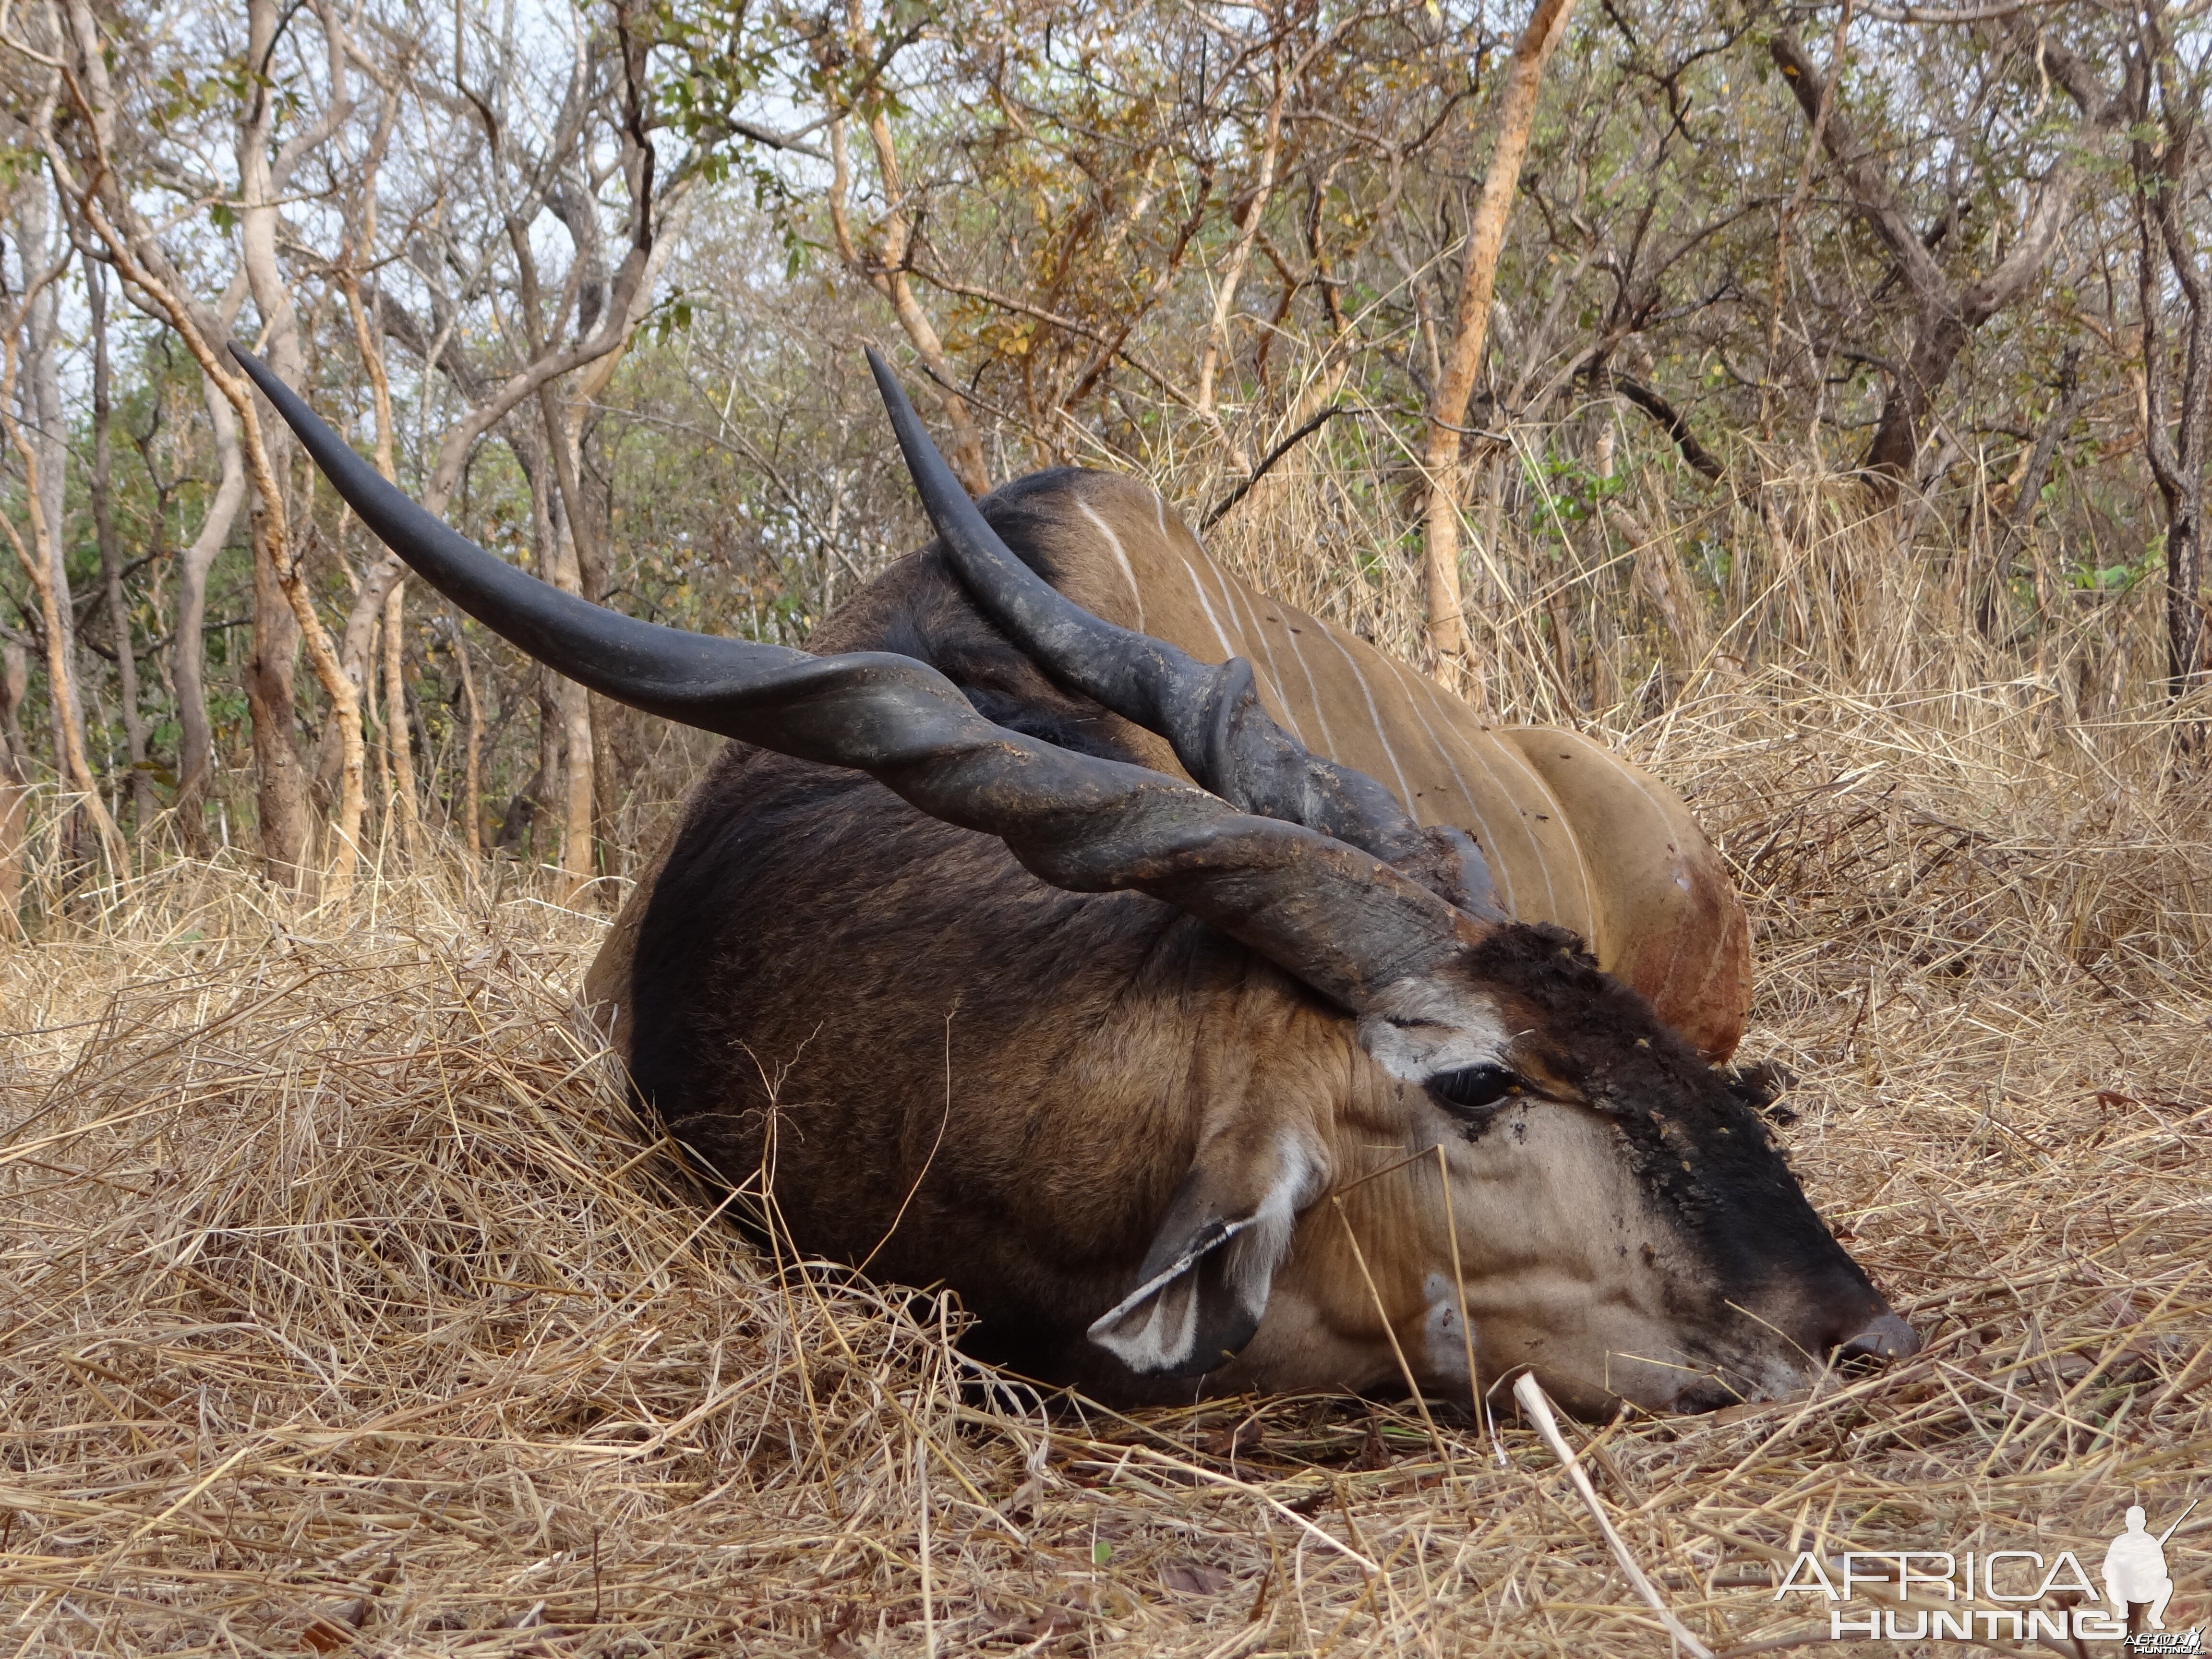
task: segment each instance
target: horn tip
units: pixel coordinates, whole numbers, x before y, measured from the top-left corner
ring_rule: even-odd
[[[266,364],[253,353],[233,339],[225,343],[225,349],[245,372],[264,392],[268,392],[276,378]]]
[[[872,344],[863,346],[866,359],[901,447],[912,470],[915,461],[915,445],[928,443],[895,371]]]
[[[865,356],[881,397],[895,409],[903,397],[902,388],[899,386],[895,373],[874,345],[864,345]]]

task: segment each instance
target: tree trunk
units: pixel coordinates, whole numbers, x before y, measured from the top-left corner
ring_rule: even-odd
[[[381,619],[387,640],[396,636],[400,607],[399,598],[406,568],[397,554],[382,551],[365,569],[343,634],[338,654],[342,671],[356,685],[368,688],[375,678],[368,660],[374,635]],[[397,483],[392,416],[387,369],[380,343],[362,300],[350,253],[340,273],[340,285],[347,303],[356,347],[370,386],[374,421],[374,465],[386,481]],[[413,851],[414,814],[404,818],[410,852]],[[373,237],[373,198],[363,213]],[[429,510],[442,513],[443,501]]]
[[[374,799],[389,816],[396,811],[391,794],[391,751],[389,727],[380,724],[377,741],[370,745],[376,766]],[[338,756],[335,744],[325,741],[319,744],[316,774],[312,794],[319,805],[325,803],[337,769]],[[380,682],[373,681],[363,705],[365,720],[377,704],[376,686]],[[381,676],[380,657],[375,672]],[[325,727],[325,739],[332,736]]]
[[[141,710],[133,630],[123,587],[120,556],[112,512],[110,386],[111,372],[106,323],[105,267],[88,254],[83,259],[94,347],[93,384],[93,465],[89,489],[128,752],[132,769],[131,793],[134,826],[141,833],[155,812],[155,801],[146,766],[146,728]]]
[[[375,592],[381,591],[386,744],[405,851],[410,859],[420,856],[423,845],[406,708],[404,678],[404,569],[396,556],[387,553],[371,568],[354,616],[379,614],[370,609]],[[375,423],[374,465],[386,482],[396,482],[392,416],[386,364],[361,297],[357,279],[349,261],[341,278],[359,352],[370,382]],[[358,685],[368,683],[366,641],[356,648],[354,617],[350,617],[340,653],[341,669]],[[365,213],[371,236],[374,229],[373,199]]]
[[[51,284],[63,266],[58,263],[38,276],[9,320],[0,359],[0,425],[24,469],[23,501],[33,535],[27,547],[10,515],[0,514],[0,526],[37,597],[45,638],[56,769],[79,795],[114,871],[123,869],[124,849],[88,764],[76,697],[71,616],[65,586],[57,589],[56,571],[63,569],[62,525],[46,465],[46,442],[34,442],[17,417],[15,405],[26,335],[33,347],[31,387],[26,389],[25,403],[45,422],[37,388],[44,356],[52,356],[52,333],[38,327],[34,308],[40,299],[52,299]],[[58,438],[62,429],[58,409],[46,435]],[[58,399],[58,370],[54,394]]]
[[[556,675],[539,665],[534,677],[534,696],[538,713],[538,756],[535,773],[509,802],[495,845],[497,848],[536,860],[536,824],[542,816],[559,769],[562,724],[556,689]]]
[[[1439,666],[1463,656],[1466,643],[1459,567],[1459,522],[1463,482],[1460,456],[1467,411],[1482,363],[1498,263],[1528,143],[1544,67],[1563,34],[1574,0],[1537,0],[1510,59],[1494,146],[1480,203],[1469,227],[1452,343],[1436,384],[1428,413],[1430,428],[1423,459],[1429,489],[1425,513],[1424,571],[1429,643]]]
[[[1936,399],[1967,339],[1968,329],[1950,294],[1947,293],[1923,303],[1917,319],[1913,339],[1904,368],[1893,385],[1862,464],[1869,472],[1895,481],[1916,477],[1918,451]]]
[[[1231,351],[1230,326],[1238,289],[1273,190],[1280,147],[1283,107],[1287,90],[1279,79],[1264,121],[1261,157],[1252,193],[1218,286],[1205,349],[1200,366],[1195,401],[1197,414],[1210,420],[1215,418],[1216,378],[1220,365]],[[1241,455],[1232,458],[1238,471],[1249,471],[1249,463]]]
[[[2203,583],[2203,532],[2200,489],[2197,499],[2170,522],[2166,542],[2167,680],[2172,696],[2178,697],[2188,691],[2203,671],[2203,608],[2199,595]]]
[[[171,657],[179,724],[178,823],[188,847],[197,853],[209,847],[203,809],[212,780],[214,754],[204,679],[206,589],[212,563],[225,544],[246,491],[235,413],[213,382],[203,380],[202,392],[215,436],[220,471],[217,488],[200,530],[179,562],[175,632]]]
[[[2070,154],[2054,162],[2036,188],[2002,258],[1985,275],[1961,289],[1948,277],[1911,222],[1849,115],[1828,95],[1826,79],[1792,30],[1784,26],[1770,38],[1769,52],[1838,173],[1856,211],[1891,254],[1919,311],[1907,362],[1891,386],[1879,424],[1863,461],[1881,498],[1893,498],[1899,481],[1911,479],[1933,405],[1970,334],[2021,296],[2043,270],[2057,244],[2081,178],[2081,168]],[[2033,41],[2039,61],[2045,61],[2081,111],[2074,137],[2082,149],[2114,125],[2123,111],[2123,100],[2108,96],[2063,44],[2038,37]]]
[[[27,656],[24,648],[12,641],[0,641],[0,938],[21,938],[21,901],[27,829],[28,766],[19,718],[20,704],[27,689]]]
[[[423,848],[404,680],[404,587],[396,584],[386,598],[384,621],[384,666],[386,739],[393,775],[392,789],[398,803],[404,848],[410,859],[421,856]]]
[[[466,720],[462,814],[466,848],[472,866],[483,857],[481,755],[483,728],[482,711],[459,617],[456,614],[452,622],[452,647],[463,690]]]
[[[2166,547],[2166,677],[2170,696],[2179,699],[2198,684],[2205,670],[2204,621],[2201,595],[2203,576],[2203,507],[2207,404],[2212,401],[2212,295],[2191,250],[2185,261],[2178,246],[2173,261],[2189,304],[2189,322],[2180,401],[2182,406],[2172,489],[2166,491],[2168,516]],[[2174,234],[2179,243],[2178,214]]]
[[[2078,371],[2081,347],[2070,345],[2063,355],[2057,386],[2058,398],[2026,461],[2004,527],[1996,537],[1996,550],[1977,600],[1978,621],[1985,637],[1996,632],[2002,602],[2008,586],[2014,562],[2033,526],[2041,491],[2057,448],[2086,401]]]
[[[241,412],[249,467],[260,502],[255,522],[255,660],[249,689],[257,756],[279,770],[260,781],[263,849],[271,866],[290,866],[293,881],[304,883],[310,833],[307,780],[298,757],[293,684],[295,655],[304,641],[333,714],[343,758],[326,898],[342,902],[351,888],[364,807],[361,684],[347,678],[307,589],[281,483],[292,444],[284,428],[264,428],[250,400]],[[276,258],[279,190],[275,148],[276,100],[272,86],[252,85],[237,136],[241,257],[275,373],[295,387],[304,380],[296,310]],[[334,13],[319,13],[330,55],[329,104],[313,129],[283,146],[291,163],[343,120],[349,106],[343,38]],[[269,61],[281,22],[276,0],[247,0],[248,51],[254,63]],[[232,370],[217,362],[228,391],[252,398]],[[277,619],[279,599],[290,621]]]
[[[561,902],[572,904],[595,878],[595,812],[593,740],[586,689],[575,682],[562,678],[556,686],[565,760],[561,864],[562,877]]]
[[[588,692],[582,684],[562,677],[555,677],[553,696],[559,717],[564,755],[560,895],[562,903],[572,902],[594,878],[594,746]],[[562,592],[581,595],[580,569],[568,501],[557,495],[551,503],[552,577]]]
[[[34,545],[46,562],[59,630],[59,651],[49,649],[50,660],[61,662],[64,670],[51,678],[49,711],[53,750],[58,759],[68,751],[72,732],[80,748],[87,742],[75,601],[66,562],[66,517],[69,418],[61,401],[58,288],[50,282],[28,296],[21,322],[24,342],[22,403],[31,428],[26,435],[38,455],[34,486],[44,522],[42,536],[34,532]],[[27,195],[21,221],[26,268],[47,253],[49,198],[42,188]],[[73,860],[88,857],[89,848],[81,844],[85,821],[72,811],[63,834]],[[74,786],[89,797],[99,793],[88,766]]]
[[[265,872],[273,883],[296,889],[305,881],[310,843],[307,778],[298,753],[295,732],[295,672],[301,633],[265,543],[264,515],[253,514],[253,644],[246,678],[256,764],[260,844]]]
[[[298,755],[295,678],[301,631],[281,588],[269,536],[270,513],[282,510],[276,501],[262,501],[252,514],[253,596],[252,656],[246,678],[257,779],[260,842],[265,872],[272,881],[297,890],[305,884],[311,836],[307,780]],[[304,366],[295,308],[281,275],[276,252],[277,211],[272,187],[270,146],[274,119],[273,88],[256,86],[247,92],[248,109],[237,131],[242,261],[264,338],[263,349],[276,373],[294,386],[301,384]],[[265,63],[275,48],[278,15],[277,0],[247,0],[248,53],[254,63]],[[271,483],[284,477],[290,435],[280,423],[263,437],[264,469]]]
[[[634,781],[639,760],[636,752],[644,716],[625,705],[591,694],[591,720],[595,746],[594,809],[600,875],[619,880],[626,869],[621,835],[620,811],[626,790]]]
[[[567,691],[571,684],[540,664],[534,677],[539,717],[539,756],[536,773],[510,803],[497,842],[502,848],[520,849],[528,834],[527,856],[538,860],[537,824],[556,798],[556,781],[561,775],[562,741],[571,730]],[[517,445],[514,450],[528,477],[532,489],[532,529],[539,574],[572,592],[576,580],[573,548],[566,548],[557,520],[557,494],[546,457],[530,459],[526,446]],[[558,860],[564,879],[561,889],[564,899],[578,885],[564,856]],[[565,807],[570,801],[569,791],[558,792]],[[589,753],[584,760],[588,778]]]
[[[610,380],[619,356],[611,356],[586,373],[587,385],[573,399],[562,399],[553,381],[539,388],[540,410],[546,434],[551,488],[547,503],[552,548],[551,577],[557,587],[597,603],[604,592],[605,570],[580,488],[581,427],[588,399]],[[563,678],[556,686],[566,756],[562,828],[562,902],[572,902],[596,877],[595,854],[599,761],[589,692],[583,686]]]
[[[2202,599],[2203,482],[2209,421],[2212,421],[2212,283],[2181,210],[2199,127],[2194,102],[2177,107],[2172,88],[2140,72],[2132,79],[2134,136],[2130,151],[2138,245],[2138,301],[2143,366],[2144,448],[2166,508],[2166,677],[2170,696],[2178,699],[2192,690],[2205,667]],[[2164,324],[2169,270],[2187,322],[2179,397],[2172,396],[2170,357]],[[2136,52],[2143,64],[2159,63],[2166,53],[2163,6],[2154,3],[2138,15]],[[2156,83],[2161,100],[2154,121],[2151,94]],[[2151,142],[2158,125],[2166,128],[2160,145]]]

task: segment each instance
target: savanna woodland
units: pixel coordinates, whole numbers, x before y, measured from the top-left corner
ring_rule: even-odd
[[[3,0],[0,16],[0,1644],[11,1653],[1616,1653],[1826,1646],[1829,1603],[1774,1590],[1801,1550],[2101,1551],[2131,1501],[2160,1529],[2212,1486],[2212,684],[2203,521],[2212,383],[2212,27],[2204,1],[1191,0],[1155,4],[770,0]],[[413,580],[346,512],[226,353],[252,346],[410,494],[521,568],[634,617],[790,644],[926,533],[860,354],[887,351],[971,490],[1056,464],[1127,471],[1157,485],[1232,568],[1419,665],[1500,721],[1585,729],[1680,788],[1723,850],[1752,913],[1759,983],[1747,1051],[1795,1079],[1773,1112],[1814,1200],[1928,1341],[1917,1358],[1782,1404],[1540,1434],[1465,1401],[1245,1400],[1129,1417],[1036,1399],[961,1355],[958,1307],[821,1267],[727,1224],[732,1200],[635,1111],[574,988],[711,745],[541,671]],[[2175,1627],[2205,1622],[2208,1512],[2169,1537]]]

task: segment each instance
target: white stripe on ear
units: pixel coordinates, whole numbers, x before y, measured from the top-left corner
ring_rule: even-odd
[[[1087,1335],[1140,1375],[1198,1375],[1216,1369],[1250,1340],[1265,1313],[1274,1274],[1288,1255],[1300,1210],[1317,1198],[1327,1182],[1322,1164],[1298,1135],[1286,1129],[1277,1133],[1269,1153],[1240,1158],[1231,1146],[1204,1148],[1171,1204],[1136,1288],[1089,1327]],[[1257,1202],[1224,1202],[1239,1188],[1249,1193],[1257,1187]],[[1233,1158],[1243,1167],[1209,1167]]]
[[[1196,1270],[1208,1253],[1255,1225],[1256,1218],[1206,1229],[1193,1240],[1165,1270],[1153,1275],[1088,1328],[1087,1335],[1140,1373],[1172,1373],[1192,1360],[1198,1339],[1200,1289]],[[1267,1284],[1263,1279],[1256,1308],[1243,1295],[1237,1298],[1255,1325],[1266,1302]]]

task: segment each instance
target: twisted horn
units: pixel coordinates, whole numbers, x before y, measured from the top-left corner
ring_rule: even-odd
[[[384,479],[251,353],[231,350],[363,523],[423,578],[471,616],[554,670],[629,706],[816,763],[865,770],[929,817],[1001,838],[1023,866],[1049,884],[1073,891],[1139,890],[1173,904],[1260,952],[1348,1010],[1365,1012],[1392,983],[1432,973],[1480,936],[1481,929],[1436,894],[1364,852],[1306,828],[1237,811],[1211,793],[1144,768],[1072,752],[986,721],[952,683],[928,665],[886,652],[818,657],[786,647],[693,634],[635,620],[565,593],[510,566],[451,530]]]
[[[1243,657],[1208,666],[1170,643],[1104,621],[1064,596],[1011,550],[955,478],[883,358],[870,347],[866,355],[920,498],[962,582],[989,617],[1054,679],[1168,740],[1185,769],[1203,787],[1245,811],[1297,823],[1372,853],[1472,913],[1502,919],[1483,854],[1464,833],[1449,828],[1423,829],[1389,790],[1367,775],[1314,754],[1273,720],[1258,699],[1252,667]]]

